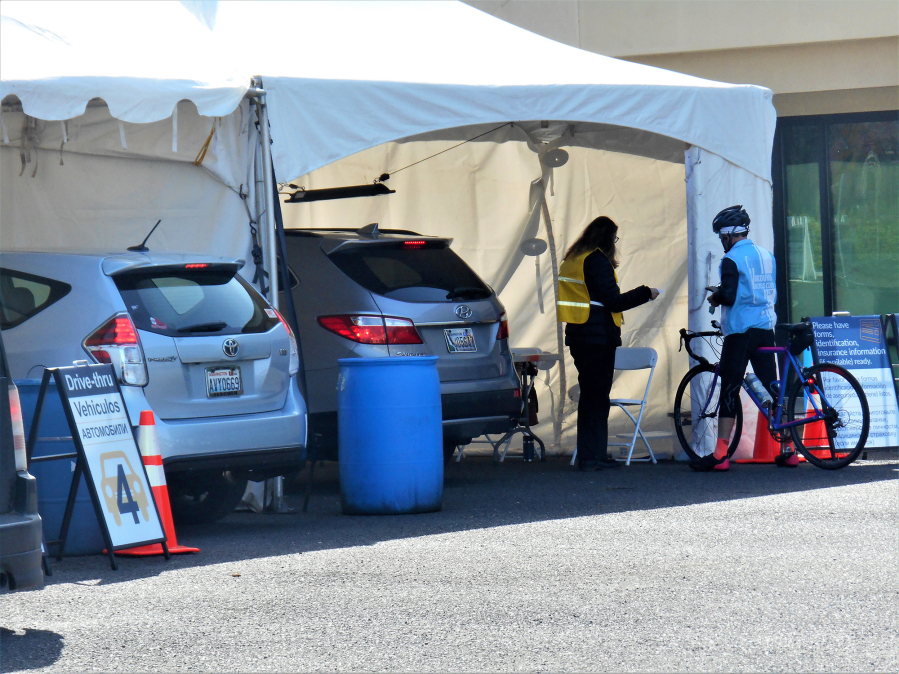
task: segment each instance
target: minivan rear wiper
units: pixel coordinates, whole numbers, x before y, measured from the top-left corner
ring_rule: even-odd
[[[180,332],[216,332],[226,327],[227,323],[220,321],[215,322],[199,323],[194,325],[180,328],[176,331]]]
[[[472,299],[478,298],[485,299],[490,296],[490,292],[487,289],[478,287],[466,287],[458,287],[447,293],[446,298],[449,300],[466,297]]]

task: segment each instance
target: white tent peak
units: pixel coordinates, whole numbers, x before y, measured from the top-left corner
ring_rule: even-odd
[[[203,25],[210,30],[214,30],[216,22],[218,7],[218,0],[180,0],[181,4]]]

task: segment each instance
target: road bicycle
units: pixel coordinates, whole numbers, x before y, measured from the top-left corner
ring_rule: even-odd
[[[788,347],[760,347],[755,351],[781,354],[780,378],[770,386],[778,399],[764,404],[745,378],[742,387],[767,421],[767,429],[776,442],[792,442],[809,463],[824,469],[839,469],[853,463],[864,447],[871,423],[867,398],[858,381],[842,366],[825,362],[805,369],[796,359],[812,342],[811,323],[778,324],[789,333]],[[723,336],[717,321],[712,321],[714,331],[696,332],[680,329],[681,345],[697,364],[684,376],[677,390],[674,403],[674,419],[676,436],[692,461],[712,452],[717,441],[720,383],[718,362],[714,363],[691,350],[690,341],[699,338],[704,339],[719,357]],[[743,423],[743,407],[738,405],[732,438],[728,448],[728,457],[732,456],[739,444]]]

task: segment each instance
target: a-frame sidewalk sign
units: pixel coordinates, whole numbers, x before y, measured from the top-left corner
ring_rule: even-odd
[[[27,443],[28,462],[68,459],[76,459],[59,539],[46,544],[57,545],[56,558],[62,559],[80,480],[84,474],[112,568],[117,569],[114,551],[161,542],[166,559],[170,558],[163,527],[113,366],[109,364],[89,364],[85,361],[77,361],[73,367],[47,368],[43,374]],[[55,382],[77,452],[32,458],[45,397],[51,376]]]

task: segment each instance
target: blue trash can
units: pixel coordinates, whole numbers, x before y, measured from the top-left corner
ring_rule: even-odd
[[[443,485],[442,416],[439,379],[434,357],[341,358],[338,385],[338,451],[342,509],[344,513],[377,515],[433,512],[441,509]]]
[[[74,470],[75,458],[43,462],[31,463],[28,470],[37,480],[38,509],[42,519],[44,541],[58,540]],[[106,548],[87,485],[86,476],[82,475],[77,494],[64,552],[68,556],[99,554]],[[77,452],[73,440],[58,440],[72,435],[69,428],[55,382],[51,380],[46,393],[38,433],[38,438],[55,438],[37,442],[32,457],[72,453]],[[31,379],[15,381],[19,393],[26,436],[30,432],[41,381]],[[52,555],[56,554],[57,546],[50,546],[48,552]]]

